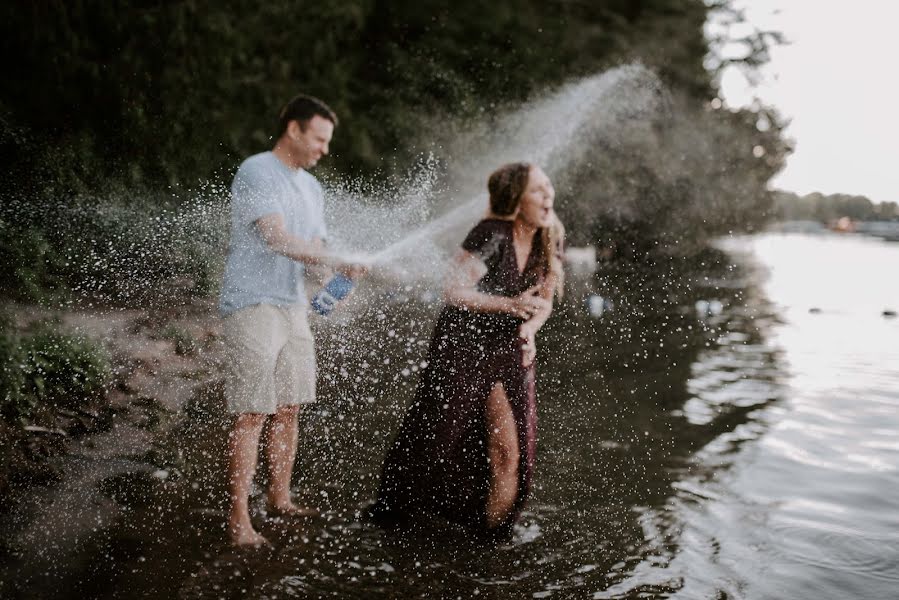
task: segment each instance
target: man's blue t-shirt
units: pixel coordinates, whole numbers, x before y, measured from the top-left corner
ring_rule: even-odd
[[[265,215],[282,214],[287,232],[302,239],[326,238],[327,234],[323,213],[323,191],[317,180],[303,169],[293,169],[284,164],[271,152],[264,152],[247,158],[238,169],[231,187],[231,235],[219,306],[220,312],[223,316],[245,307],[257,304],[288,305],[307,302],[304,291],[304,264],[269,250],[257,230],[254,222]]]

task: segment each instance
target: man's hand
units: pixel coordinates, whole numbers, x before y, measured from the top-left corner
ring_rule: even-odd
[[[358,263],[341,263],[335,267],[335,270],[350,279],[354,280],[365,275],[369,272],[369,267],[366,265]]]

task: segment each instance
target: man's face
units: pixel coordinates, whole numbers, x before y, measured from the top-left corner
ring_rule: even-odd
[[[296,157],[298,166],[307,169],[315,166],[320,158],[329,153],[329,144],[333,134],[334,126],[331,121],[318,115],[314,115],[306,124],[304,129],[297,121],[290,122],[289,131],[294,146],[292,154]]]

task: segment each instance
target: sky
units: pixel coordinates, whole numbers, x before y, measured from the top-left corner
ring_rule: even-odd
[[[861,194],[876,202],[899,200],[899,46],[896,24],[899,20],[899,2],[892,0],[856,0],[852,2],[825,0],[739,0],[736,5],[745,8],[749,23],[760,29],[783,31],[789,44],[772,49],[770,62],[760,70],[760,82],[752,86],[737,68],[726,68],[721,80],[721,92],[726,105],[732,107],[749,105],[755,97],[774,107],[791,122],[785,133],[794,141],[795,151],[788,159],[785,169],[772,180],[771,187],[806,194],[811,192]]]

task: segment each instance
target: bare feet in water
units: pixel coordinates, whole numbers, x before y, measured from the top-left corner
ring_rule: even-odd
[[[263,536],[254,530],[251,525],[233,525],[228,528],[229,537],[232,545],[236,547],[254,548],[271,547],[271,543]]]
[[[271,516],[296,517],[305,517],[316,516],[320,514],[320,510],[310,507],[301,507],[288,500],[287,502],[276,504],[269,504],[267,511]]]

